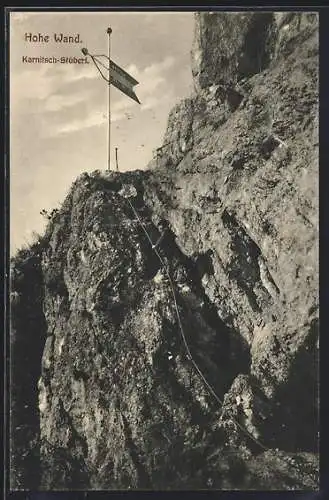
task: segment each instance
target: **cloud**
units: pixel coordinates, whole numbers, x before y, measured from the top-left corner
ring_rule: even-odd
[[[175,60],[172,56],[168,56],[162,61],[148,66],[141,70],[140,70],[134,65],[129,66],[127,71],[141,83],[136,88],[136,92],[142,104],[141,109],[145,110],[157,105],[162,97],[163,89],[160,88],[166,86],[167,92],[170,88],[170,75],[168,75],[168,71],[174,66]]]
[[[134,65],[129,66],[126,71],[140,82],[140,89],[137,85],[135,91],[141,101],[140,111],[144,111],[158,107],[172,98],[172,94],[170,86],[170,78],[167,73],[175,65],[175,59],[170,56],[159,62],[148,66],[140,70]],[[77,119],[70,118],[70,120],[66,119],[66,123],[51,128],[54,135],[65,134],[80,131],[87,128],[102,126],[107,122],[107,114],[103,108],[103,103],[99,103],[97,107],[89,111],[87,116]],[[126,118],[126,114],[132,107],[137,106],[135,102],[126,96],[119,97],[119,99],[112,95],[111,112],[111,123],[117,122]],[[82,94],[62,96],[57,94],[49,97],[46,105],[46,109],[55,111],[76,104],[85,100],[86,96]],[[66,81],[75,79],[71,72],[63,76]],[[87,78],[93,78],[89,68],[84,73]],[[89,104],[94,105],[92,99],[92,95],[90,95]],[[95,77],[97,77],[97,70],[94,68]]]
[[[77,70],[73,70],[73,65],[65,67],[67,68],[65,75],[64,73],[64,80],[67,82],[73,82],[81,80],[98,79],[99,75],[96,69],[93,64],[83,66],[78,72]]]
[[[23,100],[38,99],[45,99],[50,95],[53,89],[54,83],[51,79],[47,78],[47,69],[46,65],[41,65],[36,69],[26,69],[18,73],[11,73],[10,78],[10,94],[13,98],[13,102],[16,103]]]
[[[35,69],[25,69],[19,72],[12,72],[10,78],[11,94],[13,97],[13,102],[32,100],[44,101],[58,99],[56,96],[59,96],[62,88],[68,84],[72,84],[71,95],[74,100],[75,88],[74,83],[80,80],[87,79],[89,80],[98,78],[93,68],[82,68],[78,70],[73,65],[61,66],[49,66],[42,64]],[[45,108],[46,110],[53,105],[45,102]]]
[[[80,131],[84,129],[92,127],[101,126],[107,123],[107,116],[103,110],[98,110],[92,112],[84,118],[79,120],[72,120],[65,124],[59,126],[56,130],[57,135],[74,132]]]
[[[90,111],[86,117],[79,119],[74,119],[70,121],[52,128],[49,131],[49,136],[66,134],[81,131],[93,127],[107,126],[108,120],[107,110],[100,109]],[[127,118],[127,113],[132,107],[137,105],[133,101],[125,99],[122,99],[114,103],[111,108],[111,123],[113,124]],[[173,93],[168,92],[158,97],[150,97],[141,105],[140,109],[142,112],[153,109],[158,109],[162,106],[174,101]]]
[[[76,93],[67,95],[63,94],[53,94],[46,100],[44,108],[45,111],[56,112],[63,110],[70,107],[70,108],[86,101],[89,97],[90,91],[87,90],[79,93],[77,91]]]
[[[173,67],[175,63],[175,59],[171,56],[167,56],[163,61],[148,66],[141,70],[140,70],[134,65],[130,65],[126,71],[132,75],[138,80],[140,84],[141,94],[147,95],[155,90],[160,85],[166,81],[165,72]]]
[[[169,91],[170,92],[168,92],[157,97],[153,96],[149,96],[141,105],[141,111],[146,111],[152,109],[156,109],[163,105],[169,103],[167,102],[173,99],[173,93]]]
[[[161,72],[170,68],[174,65],[175,61],[175,59],[171,56],[167,56],[162,62],[153,64],[145,68],[144,71],[145,74],[156,74]]]
[[[91,64],[83,67],[75,65],[39,65],[35,69],[25,68],[21,71],[12,74],[11,83],[11,108],[17,110],[20,115],[32,112],[37,120],[42,124],[42,137],[48,137],[77,132],[87,128],[103,126],[107,121],[107,111],[103,95],[99,91],[99,86],[93,85],[92,81],[100,78],[97,69]],[[144,112],[153,108],[156,109],[169,99],[171,90],[170,81],[170,70],[174,67],[175,59],[171,56],[140,69],[135,65],[128,66],[127,71],[141,83],[134,88],[142,104],[138,111]],[[139,105],[116,89],[112,94],[111,105],[111,123],[126,119],[126,112]],[[85,104],[84,108],[78,104]],[[56,112],[56,116],[50,114]]]
[[[81,131],[91,127],[98,127],[107,124],[108,118],[107,110],[101,109],[93,109],[88,114],[88,115],[80,119],[73,119],[65,123],[55,127],[49,130],[49,135],[58,135]],[[124,99],[115,102],[111,107],[111,123],[114,123],[126,118],[126,113],[134,104],[134,102],[126,99]]]

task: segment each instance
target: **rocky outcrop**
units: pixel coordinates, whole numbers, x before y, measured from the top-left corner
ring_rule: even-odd
[[[182,343],[179,320],[174,307],[178,307],[191,349],[200,366],[215,386],[219,394],[224,394],[237,373],[237,364],[230,362],[231,354],[230,345],[235,342],[226,326],[217,316],[203,290],[200,278],[192,261],[182,254],[174,241],[162,243],[164,268],[152,249],[127,201],[119,194],[130,178],[137,189],[134,206],[152,239],[156,241],[160,233],[141,203],[143,193],[136,174],[112,174],[100,179],[84,176],[75,185],[63,211],[54,222],[47,250],[43,254],[42,266],[45,279],[45,306],[48,328],[42,363],[42,376],[39,382],[39,401],[43,462],[49,472],[43,475],[45,489],[73,487],[77,482],[83,486],[98,489],[130,487],[164,487],[178,458],[177,448],[181,450],[190,442],[190,447],[206,429],[206,422],[219,412],[193,368]],[[67,478],[67,461],[62,458],[68,451],[75,461],[75,475]],[[165,268],[170,268],[174,281],[175,300]],[[237,345],[233,354],[238,358],[244,356],[243,345],[239,350]]]
[[[305,41],[318,28],[318,17],[316,13],[279,12],[254,12],[236,13],[200,12],[195,14],[196,20],[192,56],[192,68],[196,89],[198,90],[218,84],[233,86],[239,81],[253,76],[275,65],[281,57],[290,55],[300,43]]]
[[[238,13],[218,13],[214,12],[204,13],[196,13],[194,44],[192,54],[192,71],[198,90],[217,83],[235,84],[241,79],[250,77],[264,69],[268,64],[274,52],[274,38],[272,33],[275,21],[273,13],[258,13],[254,12]]]
[[[36,282],[36,291],[29,300],[38,304],[39,320],[28,325],[28,334],[38,330],[38,352],[43,351],[42,361],[27,384],[38,385],[40,423],[35,413],[33,423],[39,431],[41,489],[205,489],[316,489],[318,484],[318,366],[318,215],[317,196],[318,152],[318,30],[316,13],[248,13],[244,14],[202,13],[196,15],[196,36],[192,62],[197,93],[173,108],[157,164],[147,171],[84,174],[78,178],[59,212],[54,214],[40,245],[32,249],[30,258],[37,260],[37,270],[23,279]],[[14,339],[18,350],[23,344],[26,309],[15,308],[15,314],[22,317]],[[25,482],[16,475],[16,486]],[[19,257],[14,267],[22,265]]]

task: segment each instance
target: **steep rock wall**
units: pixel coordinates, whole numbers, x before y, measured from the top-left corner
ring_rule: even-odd
[[[284,447],[304,446],[312,448],[316,445],[318,294],[318,74],[318,39],[316,14],[263,15],[257,14],[197,14],[196,36],[198,69],[194,71],[196,84],[201,90],[189,102],[189,109],[204,107],[198,114],[186,113],[186,103],[176,107],[170,118],[164,142],[166,154],[159,161],[149,195],[151,204],[160,214],[166,212],[183,252],[190,256],[212,252],[213,275],[203,277],[206,293],[217,307],[220,317],[238,331],[250,346],[251,357],[250,384],[257,382],[266,397],[276,401],[277,409],[271,404],[268,411],[272,416],[273,433]],[[232,61],[240,55],[241,48],[250,35],[251,24],[266,21],[268,27],[266,38],[272,32],[274,53],[267,69],[245,79],[240,86],[231,84],[242,77],[230,67],[227,74],[236,76],[226,87],[214,84],[226,78],[226,66],[212,59],[226,56]],[[191,145],[186,155],[182,148],[186,130],[190,131],[185,142]],[[299,383],[306,384],[307,391],[298,390]],[[230,38],[231,24],[237,27]],[[301,410],[300,426],[295,420]],[[234,92],[237,100],[231,104]],[[310,430],[305,432],[306,420]]]
[[[192,54],[192,70],[196,89],[200,90],[215,84],[235,85],[239,81],[252,76],[263,71],[269,66],[273,67],[281,57],[285,57],[292,53],[299,44],[309,37],[310,33],[316,31],[318,23],[317,13],[271,12],[219,13],[214,12],[204,13],[195,13],[195,29]]]

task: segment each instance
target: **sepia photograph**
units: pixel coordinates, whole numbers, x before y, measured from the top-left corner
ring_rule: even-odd
[[[319,491],[319,13],[308,10],[174,11],[62,10],[12,10],[8,11],[9,80],[10,300],[8,342],[9,369],[8,378],[9,490],[13,492],[65,492],[85,492],[85,499],[98,491],[175,491],[180,490],[247,491]]]

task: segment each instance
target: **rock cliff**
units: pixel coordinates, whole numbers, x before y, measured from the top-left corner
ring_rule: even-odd
[[[79,176],[58,213],[54,213],[42,239],[12,259],[12,388],[17,388],[12,403],[12,488],[56,489],[318,489],[318,18],[316,13],[196,13],[192,59],[195,93],[175,107],[169,117],[162,148],[147,170],[121,173],[97,171]]]

